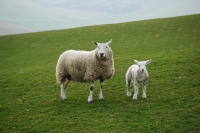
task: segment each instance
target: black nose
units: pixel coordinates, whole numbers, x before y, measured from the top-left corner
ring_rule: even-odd
[[[142,69],[142,72],[144,72],[144,69]]]
[[[104,53],[100,53],[100,57],[103,57]]]

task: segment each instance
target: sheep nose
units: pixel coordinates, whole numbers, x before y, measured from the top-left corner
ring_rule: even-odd
[[[100,53],[100,57],[103,57],[104,53]]]
[[[142,72],[144,72],[144,69],[142,69]]]

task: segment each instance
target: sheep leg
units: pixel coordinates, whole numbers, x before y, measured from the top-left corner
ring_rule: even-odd
[[[131,80],[127,80],[129,81],[126,81],[127,91],[127,96],[131,96],[131,92],[130,88]]]
[[[104,99],[102,91],[104,80],[101,80],[100,78],[100,88],[99,95],[99,99],[102,100]]]
[[[66,96],[66,92],[67,86],[70,81],[71,80],[66,79],[66,81],[62,83],[61,84],[61,97],[63,100],[67,99]]]
[[[142,98],[146,98],[146,82],[144,82],[143,85],[143,93]]]
[[[136,82],[134,82],[134,92],[133,99],[137,100],[135,99],[137,99],[138,91],[138,83]]]
[[[88,101],[89,103],[93,101],[93,94],[94,82],[90,82],[90,93],[88,97]]]

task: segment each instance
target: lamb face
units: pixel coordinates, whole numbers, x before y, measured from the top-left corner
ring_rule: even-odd
[[[136,60],[133,61],[138,65],[139,71],[143,73],[143,72],[147,71],[146,68],[147,64],[149,64],[151,60],[144,61],[140,62]]]

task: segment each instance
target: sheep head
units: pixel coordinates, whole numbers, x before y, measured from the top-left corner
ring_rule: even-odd
[[[135,60],[134,61],[138,66],[139,67],[139,71],[142,72],[146,71],[146,66],[151,62],[151,58],[150,60],[143,61],[139,61]]]
[[[108,56],[110,48],[109,46],[112,41],[112,38],[109,42],[105,43],[100,43],[93,41],[92,41],[95,46],[96,46],[96,48],[98,55],[99,58],[106,58],[104,57]]]

